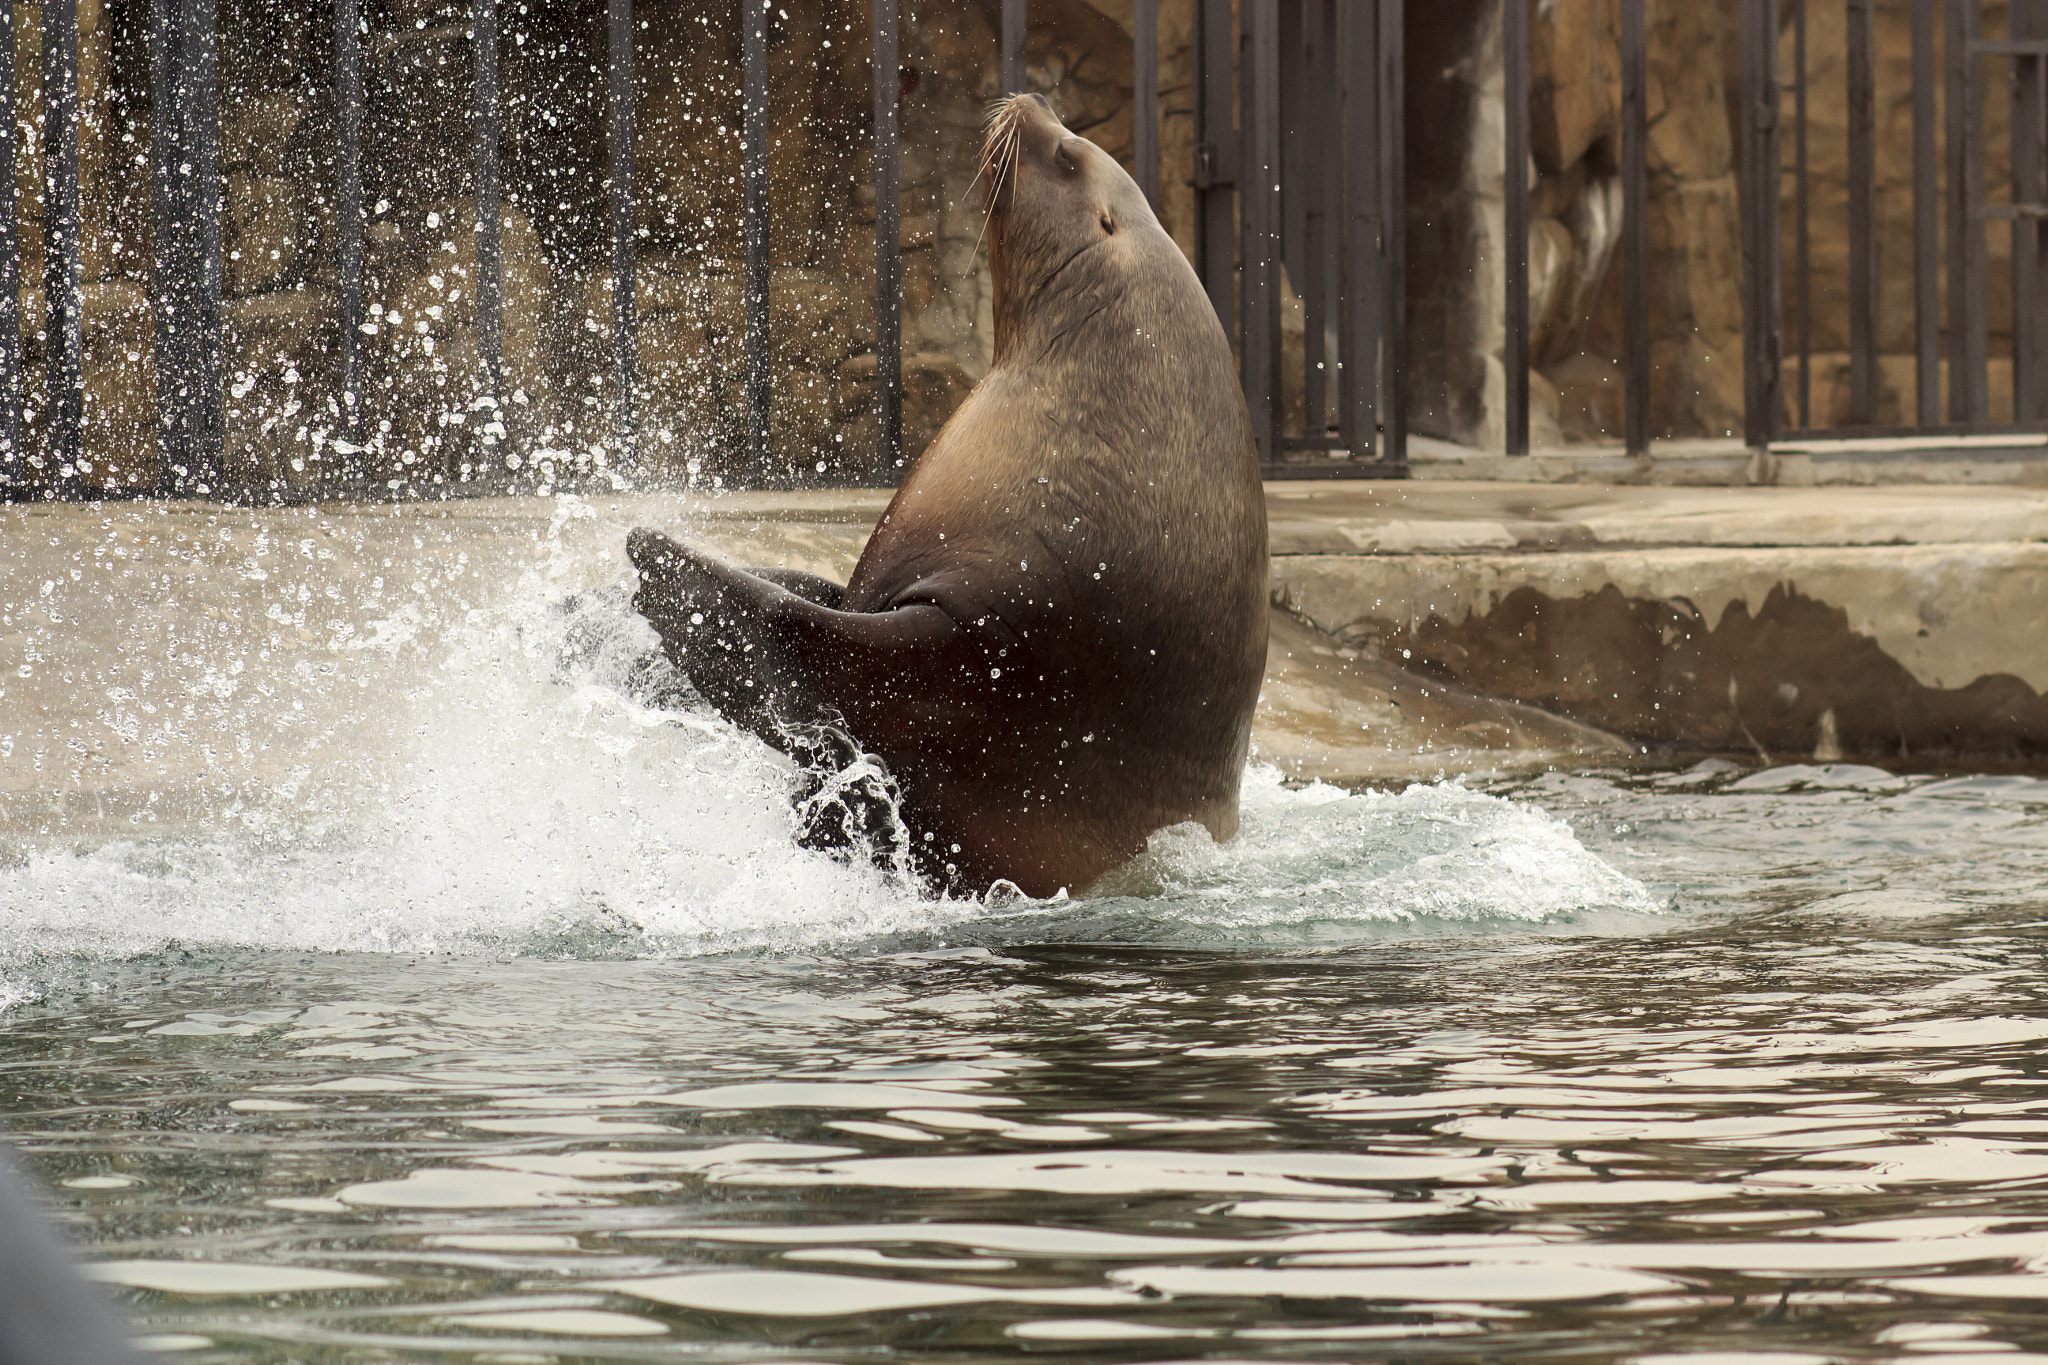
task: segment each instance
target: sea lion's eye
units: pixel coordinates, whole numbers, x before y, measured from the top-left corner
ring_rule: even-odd
[[[1100,223],[1105,233],[1113,235],[1117,231],[1115,222],[1109,212],[1105,211],[1100,214]]]

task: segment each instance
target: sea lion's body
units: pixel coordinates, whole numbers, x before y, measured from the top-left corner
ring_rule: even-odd
[[[747,574],[643,531],[629,543],[643,582],[636,604],[657,628],[672,659],[724,714],[786,748],[788,727],[834,722],[891,769],[920,862],[953,885],[982,886],[1005,877],[1034,895],[1081,888],[1141,850],[1151,831],[1192,819],[1229,838],[1266,649],[1267,554],[1264,506],[1252,437],[1227,340],[1191,269],[1114,160],[1060,126],[1040,100],[1014,100],[991,129],[990,251],[997,321],[996,363],[907,475],[844,589],[796,574]]]

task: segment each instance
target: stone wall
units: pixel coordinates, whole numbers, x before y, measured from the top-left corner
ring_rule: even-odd
[[[1411,417],[1415,430],[1498,450],[1506,427],[1502,282],[1504,109],[1499,0],[1459,0],[1409,12],[1409,182]],[[1531,216],[1529,246],[1532,445],[1618,439],[1622,430],[1620,243],[1621,238],[1619,0],[1553,0],[1534,9],[1531,25]],[[1734,0],[1691,5],[1650,4],[1648,44],[1649,266],[1653,436],[1722,436],[1741,431],[1741,261],[1731,109],[1738,66]]]
[[[430,482],[475,458],[479,430],[495,420],[525,458],[559,470],[609,464],[610,281],[605,176],[603,5],[587,1],[502,8],[505,403],[480,404],[475,333],[474,183],[467,6],[447,0],[370,0],[364,49],[368,464],[378,482]],[[308,489],[337,458],[336,268],[328,21],[280,26],[270,5],[224,0],[221,7],[224,278],[229,482],[290,493]],[[743,419],[739,32],[728,6],[641,5],[636,43],[641,456],[659,474],[731,473]],[[792,467],[874,476],[870,6],[863,0],[804,0],[777,8],[770,36],[774,448]],[[906,445],[919,450],[988,365],[988,293],[979,262],[980,214],[973,181],[984,109],[998,94],[995,3],[968,2],[906,11],[901,46]],[[154,484],[148,72],[142,0],[81,0],[89,486]],[[1030,74],[1072,124],[1127,159],[1132,145],[1129,3],[1042,0],[1031,8]],[[41,319],[40,151],[32,130],[17,164],[27,318]],[[1164,21],[1167,155],[1187,159],[1188,6],[1181,2]],[[25,109],[39,99],[39,12],[18,6],[18,77]],[[33,327],[27,338],[32,440],[40,441],[42,346]],[[1174,184],[1166,212],[1190,238],[1187,190]]]
[[[365,0],[365,171],[369,467],[378,481],[430,481],[476,458],[479,430],[502,428],[514,452],[557,473],[609,464],[609,249],[606,235],[603,7],[594,0],[503,4],[505,372],[501,407],[478,401],[469,39],[463,0]],[[308,489],[338,457],[330,22],[280,23],[270,3],[221,0],[228,461],[233,482],[290,493]],[[742,422],[739,38],[734,7],[642,3],[635,37],[642,459],[657,474],[732,475]],[[786,0],[770,30],[774,446],[790,467],[886,479],[874,464],[870,22],[868,0]],[[1409,406],[1413,430],[1498,449],[1503,432],[1500,0],[1408,6]],[[1621,428],[1618,0],[1546,0],[1532,11],[1531,428],[1536,446],[1618,439]],[[1655,436],[1721,436],[1741,430],[1740,234],[1735,191],[1736,0],[1649,6],[1651,429]],[[982,115],[995,95],[998,0],[906,6],[901,50],[906,446],[917,451],[987,366],[989,326],[973,180]],[[144,0],[81,0],[89,484],[154,483],[148,70]],[[1130,0],[1033,0],[1029,76],[1070,122],[1128,163],[1132,148]],[[1812,7],[1816,422],[1846,415],[1841,36],[1837,6]],[[1883,422],[1898,421],[1911,390],[1906,5],[1879,5]],[[1161,19],[1162,220],[1192,252],[1190,0],[1163,0]],[[40,147],[27,123],[15,181],[23,218],[25,318],[41,319]],[[39,98],[39,13],[34,2],[17,5],[17,77],[25,110]],[[27,339],[31,418],[41,415],[41,341],[33,324]],[[1991,98],[1989,146],[2002,147],[2006,100]],[[1284,344],[1299,359],[1301,314],[1290,298]],[[2010,402],[2010,369],[1994,359],[1994,406]],[[1991,278],[2005,269],[2007,232],[1992,229]],[[1994,288],[1994,353],[2009,319]]]

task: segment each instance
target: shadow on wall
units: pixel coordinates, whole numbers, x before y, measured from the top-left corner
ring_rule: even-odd
[[[1795,756],[1895,760],[1970,756],[1974,759],[2037,760],[2048,755],[2048,699],[2011,674],[1988,674],[1960,688],[1928,687],[1868,636],[1851,630],[1847,612],[1780,583],[1755,611],[1735,601],[1711,624],[1686,601],[1631,598],[1613,586],[1564,600],[1524,587],[1506,594],[1493,609],[1453,624],[1433,614],[1398,645],[1414,650],[1417,668],[1487,695],[1514,698],[1647,743],[1756,753],[1771,760]]]

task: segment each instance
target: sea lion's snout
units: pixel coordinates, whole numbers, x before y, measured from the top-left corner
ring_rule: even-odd
[[[626,544],[628,558],[644,576],[662,569],[675,567],[682,555],[681,547],[663,533],[646,528],[635,528],[629,533]]]
[[[666,535],[648,528],[636,528],[628,534],[627,554],[641,578],[633,599],[634,608],[655,625],[667,643],[672,645],[695,634],[704,624],[708,601],[714,597],[699,572],[690,552]]]

